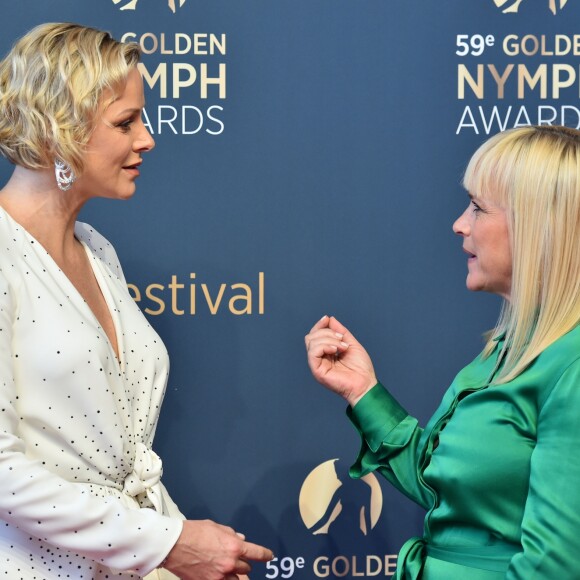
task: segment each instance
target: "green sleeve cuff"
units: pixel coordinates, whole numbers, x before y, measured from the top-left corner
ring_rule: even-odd
[[[377,383],[374,387],[365,394],[354,406],[347,409],[347,415],[363,439],[372,451],[376,452],[382,444],[387,441],[393,445],[403,445],[408,439],[407,429],[397,429],[409,417],[408,413],[381,384]]]

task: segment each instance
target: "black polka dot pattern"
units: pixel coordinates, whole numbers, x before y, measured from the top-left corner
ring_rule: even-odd
[[[130,297],[114,248],[99,234],[86,224],[77,223],[75,234],[83,244],[115,325],[120,357],[118,361],[109,340],[85,301],[41,245],[0,208],[0,455],[0,579],[22,580],[140,578],[153,571],[175,542],[181,530],[182,516],[161,483],[161,462],[151,447],[168,374],[168,358],[165,346]]]

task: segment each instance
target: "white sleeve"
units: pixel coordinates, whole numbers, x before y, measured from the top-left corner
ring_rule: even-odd
[[[25,444],[19,436],[19,418],[16,406],[18,387],[14,377],[12,359],[12,330],[15,300],[3,274],[0,271],[0,518],[24,531],[57,547],[67,549],[117,570],[132,571],[145,575],[160,563],[176,542],[182,529],[182,521],[178,518],[165,517],[150,509],[130,509],[115,497],[103,499],[94,496],[80,486],[64,479],[44,468],[41,461],[33,461],[27,457]]]

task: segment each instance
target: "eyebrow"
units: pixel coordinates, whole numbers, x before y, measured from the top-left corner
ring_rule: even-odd
[[[127,108],[117,113],[115,116],[123,116],[129,113],[134,114],[141,113],[143,109],[141,108]]]

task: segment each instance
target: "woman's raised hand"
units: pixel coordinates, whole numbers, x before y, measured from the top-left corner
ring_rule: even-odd
[[[308,362],[311,371],[316,380],[334,392],[340,395],[352,406],[377,383],[376,377],[371,359],[364,348],[347,329],[336,318],[325,316],[317,322],[305,338]]]

